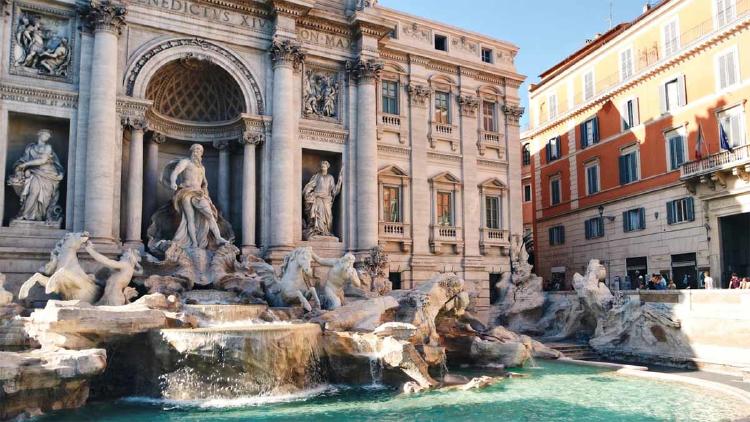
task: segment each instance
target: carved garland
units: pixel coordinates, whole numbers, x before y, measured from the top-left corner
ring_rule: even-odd
[[[226,58],[234,65],[250,84],[254,95],[255,95],[257,112],[260,115],[264,114],[264,106],[260,87],[250,71],[234,54],[224,48],[205,40],[197,38],[185,38],[179,39],[166,40],[154,46],[144,53],[138,60],[135,65],[127,76],[126,83],[126,93],[132,97],[134,88],[135,82],[146,64],[150,60],[158,54],[172,48],[186,46],[192,46],[215,52]]]

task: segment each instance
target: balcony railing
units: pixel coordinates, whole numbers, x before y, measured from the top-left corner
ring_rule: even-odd
[[[409,225],[403,223],[397,222],[380,222],[380,236],[387,238],[399,238],[409,237]]]
[[[726,150],[710,155],[704,159],[688,162],[681,166],[681,178],[684,179],[729,169],[738,165],[750,163],[750,145],[744,145],[734,148],[731,152]]]
[[[400,127],[401,123],[401,120],[399,116],[385,114],[381,116],[381,121],[383,125],[391,127],[396,127],[396,128]]]
[[[501,135],[499,133],[495,132],[482,131],[481,137],[482,141],[490,143],[499,143]]]
[[[453,132],[453,126],[449,124],[438,123],[434,123],[434,131],[439,134],[447,135],[451,135]]]
[[[454,242],[462,238],[462,228],[454,226],[432,225],[433,233],[433,240],[452,242]]]

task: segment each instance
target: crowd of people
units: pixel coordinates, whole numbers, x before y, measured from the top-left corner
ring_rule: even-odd
[[[709,271],[703,271],[696,287],[693,283],[690,276],[686,275],[681,284],[677,285],[674,280],[669,280],[662,274],[655,273],[651,274],[649,279],[646,283],[643,276],[638,276],[638,290],[661,290],[684,289],[698,288],[709,289],[719,289],[721,288],[710,275]],[[750,289],[750,277],[739,277],[736,272],[732,274],[727,287],[730,289]]]
[[[750,289],[750,277],[744,277],[740,278],[736,273],[732,273],[729,283],[729,289]]]

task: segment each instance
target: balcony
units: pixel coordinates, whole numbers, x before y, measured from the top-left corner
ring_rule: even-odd
[[[403,116],[391,114],[379,113],[377,121],[377,136],[379,141],[390,136],[395,136],[400,144],[405,144],[408,138],[408,134],[405,122],[402,126]],[[384,135],[387,133],[392,135]]]
[[[688,162],[681,166],[681,179],[684,180],[707,175],[723,171],[732,170],[734,174],[747,172],[746,168],[750,163],[750,145],[744,145],[735,148],[731,151],[723,151],[710,155],[704,159]]]
[[[480,252],[483,254],[487,254],[492,247],[501,248],[501,249],[509,245],[509,232],[506,230],[500,229],[480,228]]]
[[[394,115],[385,114],[381,115],[381,124],[387,127],[396,128],[400,128],[401,124],[401,120],[400,116]]]
[[[411,248],[412,242],[411,238],[410,225],[398,222],[385,222],[381,221],[379,224],[379,240],[381,244],[392,242],[400,244],[400,248],[402,252],[409,252]]]
[[[457,126],[447,123],[433,122],[430,123],[430,132],[428,136],[431,148],[436,148],[438,141],[446,141],[450,143],[452,151],[457,151],[459,144],[459,135]]]
[[[448,246],[453,248],[452,253],[458,254],[462,253],[464,244],[462,228],[454,226],[435,225],[431,225],[431,235],[430,244],[432,252],[439,255],[445,252],[444,246]]]
[[[505,146],[500,142],[504,139],[504,135],[498,132],[481,130],[480,129],[477,144],[480,156],[484,156],[487,149],[493,149],[498,151],[497,159],[504,159]]]

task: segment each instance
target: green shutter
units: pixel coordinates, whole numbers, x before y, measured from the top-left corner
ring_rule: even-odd
[[[694,206],[694,201],[693,197],[690,197],[686,198],[687,202],[687,217],[688,221],[694,221],[695,219]]]
[[[626,211],[622,213],[623,219],[623,231],[626,232],[630,231],[629,221],[628,216],[628,211]]]
[[[646,225],[645,216],[645,208],[641,207],[643,208],[639,208],[638,212],[639,214],[639,220],[640,225],[639,229],[645,229]]]
[[[675,201],[670,201],[666,203],[668,224],[674,224],[675,220]]]
[[[593,143],[598,143],[600,139],[599,136],[599,122],[598,117],[594,117],[593,120]]]

